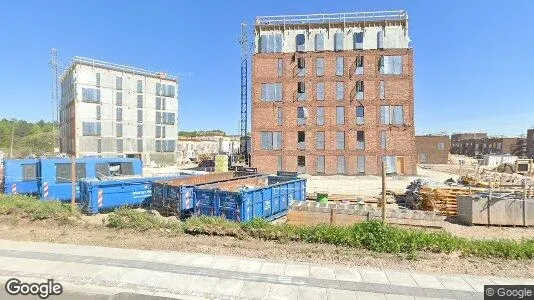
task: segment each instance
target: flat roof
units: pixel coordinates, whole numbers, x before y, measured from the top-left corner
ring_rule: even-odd
[[[61,77],[62,79],[70,70],[73,66],[77,64],[81,64],[89,66],[98,67],[117,71],[122,72],[151,77],[178,82],[178,76],[170,75],[166,73],[162,72],[155,72],[142,69],[134,67],[116,64],[99,60],[94,59],[75,56],[72,60],[69,66],[66,70]]]

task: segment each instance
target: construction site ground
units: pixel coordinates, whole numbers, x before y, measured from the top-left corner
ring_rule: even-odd
[[[26,219],[15,220],[8,216],[0,216],[0,235],[2,239],[29,241],[38,241],[137,249],[173,251],[186,251],[190,252],[276,260],[284,262],[308,262],[326,265],[344,265],[356,267],[367,267],[433,273],[487,275],[506,277],[534,277],[534,261],[487,258],[461,257],[457,253],[447,254],[423,253],[415,259],[397,255],[372,252],[364,250],[323,244],[312,244],[292,242],[285,243],[264,241],[251,238],[238,239],[233,237],[194,235],[153,230],[142,232],[130,230],[119,230],[106,227],[102,215],[84,217],[84,221],[73,225],[60,225],[53,221],[36,221],[30,222]],[[525,230],[518,228],[480,228],[485,236],[489,231],[495,231],[494,236],[510,236],[510,232]]]

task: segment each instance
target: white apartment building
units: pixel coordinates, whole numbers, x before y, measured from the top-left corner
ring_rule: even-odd
[[[141,157],[145,163],[152,161],[158,163],[174,163],[177,159],[176,144],[178,129],[178,77],[81,57],[75,57],[61,78],[60,125],[60,152],[79,157]]]

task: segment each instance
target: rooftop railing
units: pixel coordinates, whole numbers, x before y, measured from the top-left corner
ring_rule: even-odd
[[[407,20],[408,16],[406,10],[397,10],[395,11],[386,11],[364,12],[343,13],[325,14],[292,15],[266,16],[260,16],[255,18],[255,25],[280,25],[303,24],[337,23],[365,22],[378,21],[402,21]]]

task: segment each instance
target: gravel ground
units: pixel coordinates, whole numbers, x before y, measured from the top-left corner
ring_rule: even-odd
[[[425,253],[415,260],[396,255],[369,252],[369,251],[329,245],[298,243],[293,242],[285,243],[267,242],[256,239],[238,239],[230,237],[204,236],[195,236],[157,231],[139,232],[112,229],[101,226],[101,216],[95,218],[96,222],[89,222],[84,225],[59,226],[55,222],[47,221],[38,221],[30,223],[24,219],[15,222],[8,217],[0,217],[0,239],[38,241],[139,249],[193,252],[265,259],[275,261],[294,261],[316,263],[327,265],[341,265],[402,270],[411,270],[432,273],[490,275],[513,277],[534,277],[534,260],[481,259],[472,257],[463,258],[454,253],[449,255]]]

